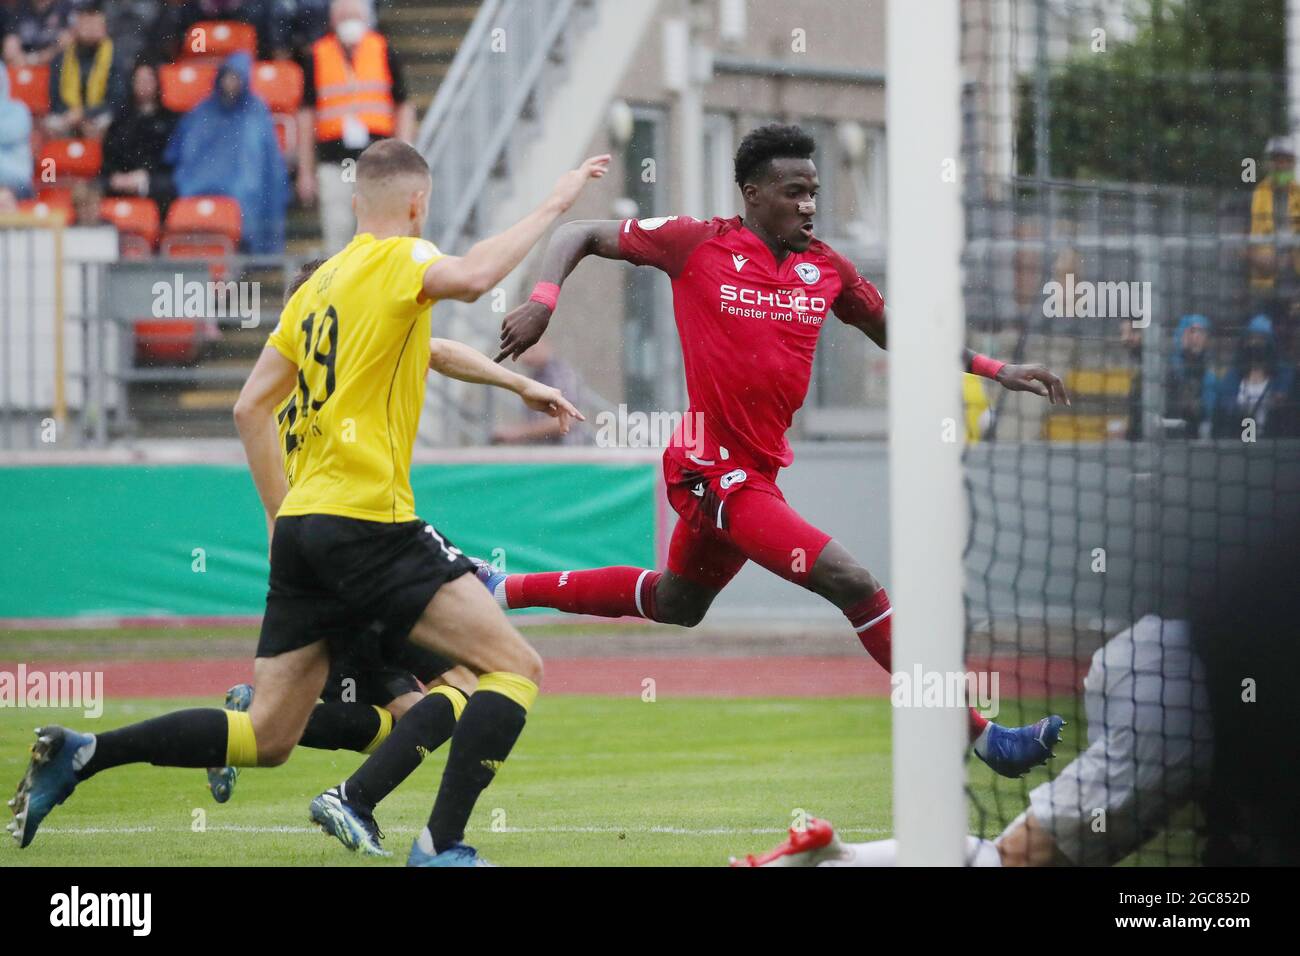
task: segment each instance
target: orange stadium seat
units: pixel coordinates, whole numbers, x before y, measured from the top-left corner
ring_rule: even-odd
[[[56,181],[66,176],[87,178],[95,176],[99,173],[102,163],[102,149],[100,141],[92,139],[52,139],[45,142],[38,155],[37,170],[38,176],[42,174],[48,163],[53,160]]]
[[[302,102],[304,83],[303,71],[298,64],[287,60],[275,61],[261,61],[255,64],[251,79],[251,85],[253,92],[264,100],[273,113],[295,113]]]
[[[136,363],[144,365],[187,365],[197,360],[204,336],[201,322],[178,319],[142,320],[134,322],[135,348]]]
[[[161,94],[163,105],[172,112],[181,113],[187,112],[204,99],[211,91],[215,83],[217,68],[215,64],[182,62],[163,65],[160,70]]]
[[[36,190],[36,198],[49,205],[63,207],[74,208],[73,191],[70,186],[44,185]]]
[[[256,30],[252,25],[235,21],[199,21],[189,29],[182,50],[182,58],[212,58],[218,61],[235,52],[245,52],[255,57],[257,42]]]
[[[116,227],[124,240],[131,239],[142,240],[146,255],[151,253],[160,233],[160,218],[157,204],[151,199],[143,197],[107,197],[101,200],[101,216]],[[123,251],[125,255],[128,247],[132,249],[132,258],[140,243],[123,241]]]
[[[23,200],[18,202],[17,207],[20,213],[34,215],[44,219],[61,219],[64,224],[70,224],[76,219],[70,195],[60,192],[51,194],[45,198]]]
[[[9,67],[10,94],[13,98],[26,104],[34,116],[41,117],[48,113],[50,108],[49,93],[49,66],[34,66]]]
[[[214,233],[202,234],[187,234],[165,234],[160,242],[159,253],[163,257],[179,259],[219,259],[233,254],[237,248],[226,236]]]
[[[178,258],[217,258],[232,253],[237,249],[242,230],[242,218],[238,202],[232,198],[217,196],[199,196],[178,199],[172,203],[166,219],[160,251],[163,255]]]
[[[222,235],[237,243],[242,235],[242,219],[238,201],[230,197],[218,196],[196,196],[176,199],[171,205],[165,222],[165,232],[170,235],[183,233],[216,234]]]

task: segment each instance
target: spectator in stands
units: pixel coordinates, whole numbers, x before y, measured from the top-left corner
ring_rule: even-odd
[[[32,118],[27,105],[14,99],[9,96],[9,77],[7,69],[0,67],[0,188],[9,192],[11,198],[30,198],[32,194],[33,162],[31,144]]]
[[[292,55],[301,62],[311,56],[311,46],[330,31],[330,7],[329,0],[283,0],[287,5],[287,26],[286,34]]]
[[[349,174],[361,152],[374,140],[395,137],[410,142],[415,134],[414,106],[408,100],[401,64],[384,36],[370,28],[370,9],[363,0],[333,0],[330,7],[331,31],[314,44],[304,64],[304,103],[299,115],[298,197],[306,206],[318,201],[325,248],[331,255],[349,242],[356,226],[351,208],[352,180]]]
[[[1276,315],[1285,314],[1278,307],[1285,309],[1288,300],[1295,298],[1300,289],[1300,245],[1279,245],[1275,240],[1300,238],[1300,186],[1295,179],[1295,150],[1291,137],[1279,136],[1270,139],[1267,146],[1267,173],[1254,189],[1251,201],[1250,234],[1250,290],[1257,309],[1272,311]]]
[[[200,19],[196,0],[162,0],[162,4],[147,30],[151,42],[142,57],[152,64],[159,65],[173,62],[181,57],[183,43],[191,26]]]
[[[1142,377],[1143,341],[1143,330],[1135,328],[1132,320],[1127,318],[1120,321],[1120,339],[1124,352],[1126,365],[1130,375],[1127,403],[1127,427],[1124,438],[1129,441],[1139,441],[1143,436],[1143,381]]]
[[[139,61],[145,51],[153,46],[154,40],[149,28],[158,8],[157,0],[111,0],[106,6],[107,29],[115,44],[115,51],[118,61],[129,66]]]
[[[1173,341],[1174,345],[1166,378],[1166,418],[1183,421],[1185,437],[1209,437],[1216,403],[1216,377],[1209,361],[1209,349],[1210,323],[1204,315],[1190,314],[1182,317],[1175,331]]]
[[[44,65],[49,63],[69,41],[68,23],[72,5],[70,0],[22,0],[8,16],[4,28],[3,57],[7,65],[14,67]]]
[[[499,427],[494,430],[492,440],[494,444],[531,444],[580,445],[589,443],[592,436],[590,429],[574,427],[564,431],[567,425],[546,413],[529,410],[525,422],[517,425]],[[545,385],[558,389],[573,402],[581,403],[584,389],[581,379],[572,367],[557,356],[548,340],[541,340],[519,356],[524,374]]]
[[[127,101],[125,74],[108,33],[102,0],[87,0],[75,9],[72,19],[73,42],[63,49],[50,64],[50,113],[45,117],[44,124],[49,135],[94,138],[101,138],[116,113]]]
[[[73,184],[71,197],[73,208],[75,224],[81,226],[90,226],[102,224],[104,220],[101,212],[101,202],[103,198],[103,192],[98,182],[91,180],[78,180]]]
[[[108,195],[149,197],[158,204],[161,215],[165,216],[167,207],[175,194],[170,166],[163,157],[176,124],[176,116],[161,105],[157,72],[151,64],[139,62],[132,73],[132,97],[129,106],[114,120],[105,137],[103,147],[103,176]]]
[[[244,250],[253,253],[276,253],[284,249],[285,211],[290,198],[287,170],[276,139],[271,113],[263,101],[250,91],[252,59],[243,52],[230,55],[220,67],[213,92],[190,112],[181,117],[163,159],[172,165],[176,191],[179,196],[220,195],[234,197],[241,206]]]
[[[288,56],[286,33],[287,21],[280,14],[276,0],[195,0],[200,21],[236,21],[250,24],[256,29],[258,37],[258,56],[264,59],[280,59]]]
[[[1242,423],[1248,419],[1254,422],[1254,437],[1287,437],[1295,431],[1294,388],[1294,369],[1280,360],[1271,320],[1263,314],[1253,317],[1247,327],[1233,365],[1224,375],[1217,390],[1218,398],[1215,431],[1215,437],[1241,437],[1248,427]]]

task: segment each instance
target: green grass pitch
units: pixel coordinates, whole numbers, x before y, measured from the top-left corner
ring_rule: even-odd
[[[467,839],[500,865],[722,865],[730,856],[763,850],[776,843],[799,809],[830,819],[852,841],[888,838],[892,817],[889,705],[885,699],[683,699],[643,702],[638,698],[542,695],[514,754],[478,804]],[[357,754],[299,749],[283,768],[244,770],[229,804],[215,805],[206,789],[203,771],[131,766],[106,772],[88,782],[49,816],[32,846],[20,852],[10,840],[0,847],[0,866],[31,865],[399,865],[430,808],[446,750],[434,754],[377,812],[392,860],[367,860],[354,856],[307,822],[307,804],[317,792],[344,779],[362,758]],[[86,722],[77,711],[0,709],[0,787],[16,786],[36,724],[63,722],[80,729],[103,730],[185,706],[212,706],[209,700],[110,700],[102,719]],[[1019,785],[999,790],[1004,812],[1020,810]],[[992,776],[981,764],[970,765],[972,787],[986,792]],[[1046,776],[1041,769],[1026,780],[1032,784]]]

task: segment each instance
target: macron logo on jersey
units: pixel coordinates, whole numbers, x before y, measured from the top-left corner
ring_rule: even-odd
[[[733,252],[732,257],[733,263],[737,272],[740,272],[749,260],[747,258]]]

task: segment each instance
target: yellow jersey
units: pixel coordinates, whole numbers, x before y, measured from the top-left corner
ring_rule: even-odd
[[[268,343],[298,368],[295,389],[277,410],[286,474],[290,487],[277,515],[329,514],[387,523],[416,519],[409,472],[429,361],[430,317],[433,301],[420,301],[424,272],[443,254],[429,241],[405,236],[381,239],[363,232],[319,268],[290,298]]]

